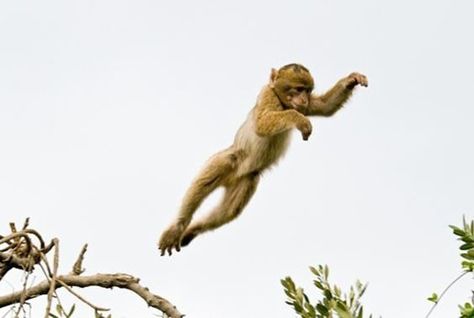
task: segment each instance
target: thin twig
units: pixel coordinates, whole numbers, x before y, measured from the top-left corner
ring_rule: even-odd
[[[56,284],[57,274],[59,263],[59,240],[55,238],[56,239],[53,239],[55,247],[54,253],[53,266],[53,271],[52,276],[50,282],[50,286],[47,297],[47,303],[45,315],[45,318],[48,318],[50,313],[51,306],[53,294],[55,292],[56,288]]]
[[[42,253],[40,253],[41,258],[44,264],[45,264],[46,270],[42,267],[46,277],[48,277],[47,278],[49,282],[49,278],[53,276],[52,270],[51,269],[51,265],[50,267],[49,262],[45,255]]]
[[[10,307],[5,313],[2,317],[3,318],[7,317],[7,315],[8,315],[14,311],[14,307]]]
[[[49,244],[40,250],[42,253],[46,254],[53,248],[54,244],[53,239]]]
[[[27,229],[27,228],[29,225],[30,218],[28,216],[25,220],[23,227],[23,230]]]
[[[45,276],[47,281],[48,281],[50,285],[51,282],[50,278],[51,276],[51,275],[47,273],[47,269],[45,269],[45,265],[44,267],[40,262],[39,265],[42,271]],[[62,309],[63,308],[65,307],[62,305],[61,300],[56,290],[55,291],[56,300]],[[49,267],[49,264],[47,264],[47,259],[46,262],[46,267],[50,268]]]
[[[25,275],[24,280],[22,290],[20,293],[19,302],[19,306],[15,314],[15,318],[19,317],[20,312],[24,305],[27,299],[27,284],[30,273],[31,272],[25,271],[24,272]]]
[[[71,274],[78,275],[82,274],[85,270],[84,270],[82,265],[84,258],[84,256],[87,250],[88,246],[88,244],[85,244],[82,249],[78,257],[73,266],[73,268]]]
[[[73,295],[96,311],[108,311],[111,309],[107,308],[104,308],[97,306],[93,304],[77,293],[69,286],[61,280],[58,279],[57,282],[70,292]]]
[[[449,289],[458,281],[467,274],[472,272],[470,271],[464,271],[447,286],[442,292],[439,296],[435,303],[434,303],[425,317],[426,318],[428,318],[436,307],[440,301]]]
[[[13,233],[17,233],[16,226],[14,222],[10,222],[9,224],[11,232]]]

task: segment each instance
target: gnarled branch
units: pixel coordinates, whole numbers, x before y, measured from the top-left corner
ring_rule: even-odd
[[[25,279],[24,290],[0,296],[0,308],[15,304],[20,304],[18,312],[26,301],[37,297],[47,295],[48,301],[45,316],[49,316],[49,312],[53,295],[58,289],[63,287],[97,311],[108,310],[93,305],[74,291],[71,287],[78,287],[82,288],[93,287],[111,288],[115,287],[130,290],[145,301],[148,305],[161,311],[171,318],[180,318],[185,317],[168,300],[151,292],[139,283],[139,279],[131,275],[122,273],[110,274],[98,274],[86,276],[80,275],[84,272],[82,265],[87,246],[83,247],[74,265],[71,273],[67,275],[57,275],[59,259],[59,239],[54,239],[47,246],[38,231],[27,229],[29,222],[28,218],[21,231],[17,231],[15,224],[10,224],[11,234],[4,236],[0,236],[0,281],[9,270],[16,269],[31,273],[37,265],[41,267],[46,276],[45,280],[27,289]],[[52,272],[46,255],[55,246],[54,264]],[[39,247],[33,243],[32,237],[39,242]]]
[[[123,289],[127,289],[133,292],[143,299],[149,306],[157,309],[163,312],[170,318],[180,318],[185,317],[169,301],[162,297],[152,293],[145,287],[139,284],[139,279],[130,275],[122,273],[114,274],[98,274],[87,276],[71,275],[57,276],[57,280],[69,286],[83,288],[95,286],[105,288],[111,288],[115,287]],[[50,286],[50,282],[45,280],[29,288],[24,291],[27,300],[35,298],[39,296],[48,294]],[[20,301],[23,292],[19,291],[11,294],[0,297],[0,308],[5,306],[12,305]],[[55,285],[56,289],[61,288],[63,284]]]

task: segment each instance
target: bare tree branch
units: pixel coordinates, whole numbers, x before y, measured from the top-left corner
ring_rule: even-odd
[[[83,288],[95,286],[105,288],[111,288],[115,287],[123,289],[127,289],[133,292],[143,299],[149,306],[157,309],[163,312],[170,318],[180,318],[185,317],[169,301],[162,297],[152,293],[146,287],[139,285],[139,279],[127,274],[119,273],[114,274],[99,274],[87,276],[70,275],[58,276],[56,279],[72,287],[78,287]],[[48,293],[51,284],[46,280],[36,285],[29,288],[24,291],[26,301]],[[11,294],[0,297],[0,308],[17,303],[21,300],[23,291],[19,291]],[[56,285],[56,290],[63,285]]]
[[[11,233],[6,236],[0,235],[0,282],[7,272],[12,269],[17,269],[25,271],[26,277],[21,291],[11,293],[0,297],[0,308],[15,304],[19,304],[17,315],[22,308],[26,301],[37,297],[47,295],[47,303],[45,317],[49,316],[53,294],[55,294],[60,305],[56,290],[63,287],[79,299],[97,311],[103,311],[107,309],[96,306],[86,300],[73,290],[72,287],[78,287],[82,288],[93,287],[111,288],[115,287],[130,290],[140,297],[151,307],[158,309],[170,318],[180,318],[185,317],[169,301],[158,295],[151,293],[149,289],[139,284],[139,279],[127,274],[120,273],[112,274],[99,274],[87,276],[79,276],[84,272],[82,265],[85,253],[87,249],[87,243],[82,249],[74,265],[71,273],[67,275],[58,275],[59,257],[59,240],[55,238],[46,246],[43,239],[37,231],[27,228],[30,220],[26,219],[21,231],[17,230],[15,224],[10,224]],[[40,266],[46,276],[45,280],[27,289],[27,279],[36,265]],[[47,258],[46,254],[55,246],[52,271]],[[39,242],[39,247],[32,241]]]

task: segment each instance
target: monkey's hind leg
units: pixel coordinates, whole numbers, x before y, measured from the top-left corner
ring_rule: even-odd
[[[186,230],[181,241],[181,246],[186,246],[198,235],[217,228],[233,220],[238,217],[255,192],[259,181],[259,174],[253,174],[242,177],[227,187],[223,198],[220,204],[216,207],[205,217],[191,224]]]
[[[194,213],[207,196],[224,182],[229,175],[234,171],[237,165],[237,157],[228,149],[213,155],[188,189],[185,195],[178,215],[176,219],[162,234],[158,244],[161,251],[161,255],[164,255],[167,250],[170,256],[173,249],[180,251],[180,244],[183,233],[190,222]]]

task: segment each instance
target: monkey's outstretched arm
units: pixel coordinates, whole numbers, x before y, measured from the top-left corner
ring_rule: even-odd
[[[304,110],[305,115],[312,116],[324,116],[328,117],[333,115],[341,108],[351,95],[354,88],[358,85],[368,87],[368,82],[366,76],[358,73],[353,73],[348,76],[338,81],[329,91],[322,95],[311,94],[310,103],[307,109]]]
[[[304,140],[307,140],[312,130],[311,122],[303,115],[297,111],[292,109],[288,110],[271,111],[267,110],[262,110],[256,109],[256,133],[261,136],[272,136],[294,128],[296,128],[301,131]]]

